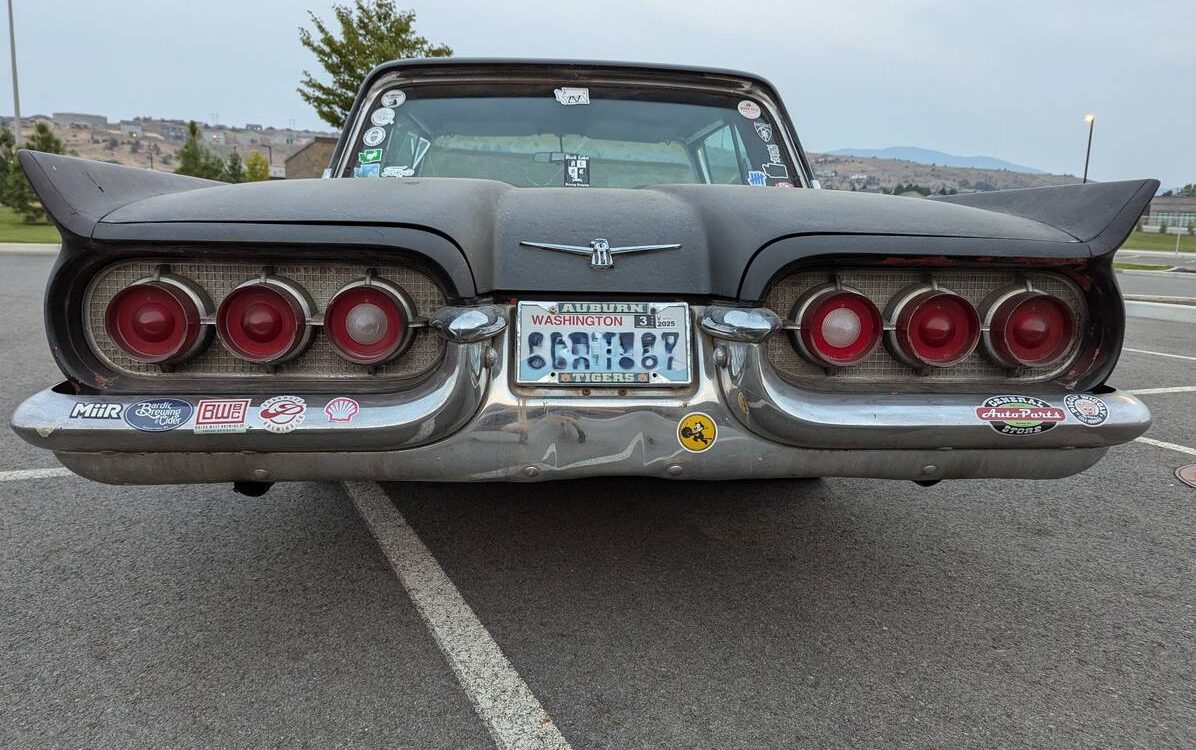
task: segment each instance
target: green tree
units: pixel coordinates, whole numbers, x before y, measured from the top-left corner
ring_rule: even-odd
[[[8,205],[7,192],[8,176],[13,169],[19,169],[19,165],[16,160],[15,140],[11,131],[4,129],[0,131],[0,204]]]
[[[210,179],[228,181],[226,166],[223,160],[200,142],[200,133],[198,125],[194,120],[188,123],[188,137],[178,153],[179,165],[175,172],[180,174]]]
[[[239,154],[234,151],[228,158],[225,166],[226,180],[233,183],[239,183],[245,181],[245,174],[244,163]]]
[[[36,194],[16,160],[11,160],[8,166],[4,194],[5,203],[22,217],[24,222],[30,224],[46,222],[46,214]],[[45,122],[38,122],[31,136],[22,146],[27,150],[58,154],[62,154],[64,150],[63,143],[51,130]]]
[[[245,169],[244,181],[263,181],[269,179],[269,163],[266,157],[262,155],[260,151],[253,150],[249,153],[245,159],[244,163]]]
[[[341,128],[353,103],[357,90],[367,74],[377,65],[388,60],[417,57],[449,57],[453,51],[446,45],[434,45],[414,32],[415,12],[397,10],[394,0],[354,0],[354,5],[333,5],[334,29],[309,10],[308,14],[315,31],[300,27],[301,44],[312,52],[331,80],[326,84],[305,70],[298,91],[303,100],[313,106],[320,118],[333,127]]]

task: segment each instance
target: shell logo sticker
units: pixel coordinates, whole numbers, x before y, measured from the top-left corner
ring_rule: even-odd
[[[701,453],[712,447],[717,440],[717,427],[713,419],[705,413],[696,412],[685,415],[678,423],[677,435],[680,445],[686,450],[693,453]]]

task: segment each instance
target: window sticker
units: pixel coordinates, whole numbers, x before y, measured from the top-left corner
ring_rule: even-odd
[[[388,108],[396,108],[402,105],[406,100],[406,94],[402,90],[394,89],[384,93],[381,98],[381,106]]]
[[[369,148],[361,151],[358,155],[358,160],[360,164],[368,164],[382,161],[383,152],[381,148]]]
[[[386,178],[409,177],[414,176],[415,171],[413,168],[404,166],[387,166],[381,170],[381,177]]]
[[[359,178],[368,178],[377,177],[380,175],[381,167],[381,163],[373,163],[369,164],[359,165],[354,169],[354,177]]]
[[[779,146],[775,144],[768,144],[766,147],[769,157],[769,161],[773,163],[783,163],[783,161]]]
[[[766,122],[761,120],[757,120],[752,123],[754,128],[761,141],[769,144],[772,140],[772,126]]]
[[[565,156],[564,187],[590,187],[590,180],[589,157],[572,154]]]
[[[768,178],[779,179],[789,179],[789,173],[786,165],[782,163],[768,163],[760,165],[765,174]]]
[[[753,170],[747,173],[747,184],[753,186],[765,186],[767,185],[765,172]]]
[[[758,104],[750,100],[742,100],[738,105],[738,112],[744,117],[751,120],[755,120],[761,117],[761,110]]]
[[[385,140],[387,134],[385,129],[377,125],[366,130],[363,136],[363,141],[364,145],[370,147],[377,146]]]
[[[373,112],[370,119],[372,124],[376,126],[383,126],[393,124],[395,120],[395,112],[393,108],[383,107]]]
[[[589,92],[588,88],[573,88],[563,87],[554,89],[554,94],[557,101],[561,104],[566,106],[577,105],[586,105],[590,104]]]

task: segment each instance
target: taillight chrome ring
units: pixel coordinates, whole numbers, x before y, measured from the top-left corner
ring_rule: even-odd
[[[300,285],[283,277],[266,274],[238,285],[221,301],[216,313],[216,333],[222,343],[235,357],[262,365],[277,365],[292,359],[303,352],[312,339],[313,331],[311,323],[315,307],[310,297]]]
[[[208,323],[213,313],[213,304],[203,289],[186,278],[167,273],[161,273],[137,280],[114,295],[105,309],[105,333],[130,358],[141,363],[167,366],[181,363],[196,356],[205,349],[211,340],[212,330]]]
[[[324,314],[324,331],[333,349],[347,361],[365,365],[381,364],[402,354],[410,345],[414,335],[412,326],[415,316],[414,304],[402,288],[384,279],[369,276],[340,288],[327,305]]]
[[[1062,299],[1023,285],[1013,285],[997,291],[988,298],[983,306],[982,318],[984,322],[983,342],[986,353],[997,363],[1008,368],[1027,367],[1049,367],[1060,363],[1072,349],[1078,327],[1075,313]]]
[[[838,284],[828,283],[812,289],[800,298],[793,308],[792,318],[798,327],[791,332],[795,346],[804,357],[823,367],[841,367],[856,364],[867,358],[876,348],[882,338],[884,325],[880,312],[872,301],[858,290]]]
[[[960,363],[973,353],[980,340],[981,328],[979,315],[974,306],[960,295],[934,285],[920,284],[908,288],[897,294],[890,303],[885,317],[893,323],[893,329],[887,332],[887,341],[891,351],[896,358],[915,368],[947,367]]]

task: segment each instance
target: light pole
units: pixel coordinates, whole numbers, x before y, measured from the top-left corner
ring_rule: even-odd
[[[1082,183],[1086,183],[1087,179],[1091,149],[1095,119],[1095,114],[1085,114],[1084,121],[1089,124],[1089,130]]]
[[[13,18],[12,0],[8,0],[8,14],[10,25],[10,43],[12,78],[14,102],[14,137],[15,145],[19,146],[21,142],[21,120],[19,102],[17,64],[15,49],[15,28]]]

